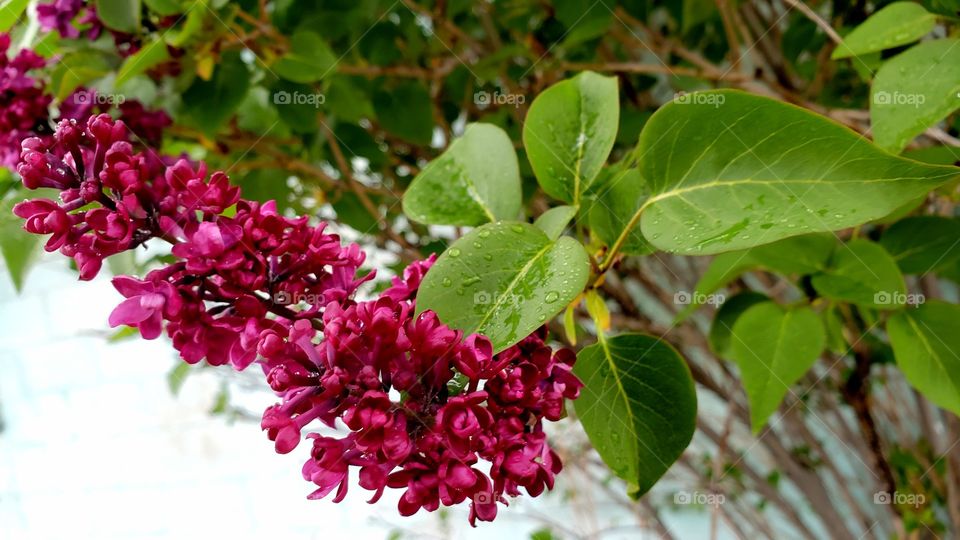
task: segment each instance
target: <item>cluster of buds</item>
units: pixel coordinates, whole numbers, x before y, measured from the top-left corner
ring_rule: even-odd
[[[542,421],[561,418],[565,399],[576,399],[582,383],[571,372],[575,356],[568,348],[554,352],[537,333],[495,356],[489,339],[479,334],[467,336],[442,324],[433,312],[415,313],[414,297],[421,278],[433,262],[433,258],[413,264],[377,300],[328,304],[323,314],[321,331],[301,320],[290,326],[288,333],[263,333],[259,351],[269,384],[284,400],[266,411],[261,424],[282,454],[298,446],[303,428],[315,420],[335,428],[339,419],[351,432],[342,438],[311,434],[311,459],[303,466],[304,477],[319,486],[310,498],[322,498],[336,489],[335,502],[346,497],[350,467],[357,468],[360,486],[374,492],[371,502],[378,500],[387,487],[405,490],[398,505],[401,515],[412,515],[422,508],[429,511],[471,500],[469,521],[493,519],[506,496],[519,496],[521,487],[533,497],[552,487],[562,462],[547,444]]]
[[[311,446],[302,476],[318,486],[309,498],[321,498],[336,490],[335,502],[346,497],[350,468],[357,468],[360,487],[373,491],[373,503],[389,488],[404,490],[398,508],[403,516],[470,501],[470,522],[494,519],[499,505],[524,492],[534,497],[551,488],[562,464],[543,433],[543,422],[561,419],[565,400],[577,398],[581,384],[571,372],[576,356],[568,349],[553,351],[539,331],[497,355],[487,337],[448,328],[432,311],[416,312],[417,287],[435,259],[414,263],[374,300],[359,301],[357,289],[375,275],[360,273],[366,254],[307,218],[283,216],[273,202],[246,201],[222,171],[208,175],[206,164],[159,156],[148,147],[151,137],[133,136],[127,123],[95,110],[62,107],[63,116],[52,135],[25,137],[16,169],[27,189],[47,188],[59,191],[58,200],[34,198],[13,208],[30,233],[49,235],[45,248],[74,258],[82,280],[96,277],[105,258],[158,239],[172,244],[172,261],[141,278],[117,275],[112,283],[125,298],[110,315],[110,325],[135,327],[146,340],[167,334],[183,360],[245,369],[256,362],[281,401],[265,410],[261,424],[279,453],[292,452],[307,431]],[[165,120],[140,108],[128,113],[161,136]],[[320,423],[340,431],[336,438],[315,432]]]

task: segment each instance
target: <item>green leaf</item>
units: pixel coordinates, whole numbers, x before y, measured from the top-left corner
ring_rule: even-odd
[[[639,209],[646,198],[646,187],[639,170],[634,168],[615,173],[609,181],[598,189],[598,193],[590,205],[589,218],[591,230],[608,246],[612,246],[620,235],[626,230],[632,217]],[[623,253],[633,255],[643,255],[656,251],[645,239],[638,228],[632,227],[621,249]]]
[[[521,199],[521,181],[516,153],[509,137],[502,129],[491,124],[477,123],[468,125],[462,137],[453,141],[444,153],[429,163],[415,178],[403,196],[403,209],[405,214],[415,221],[426,224],[473,226],[492,221],[516,219],[520,213]]]
[[[689,369],[680,354],[662,339],[640,334],[625,334],[605,339],[580,351],[573,372],[585,383],[580,396],[574,403],[577,415],[593,446],[614,473],[628,483],[628,494],[636,498],[646,493],[680,456],[691,440],[695,429],[697,401],[694,385]]]
[[[736,295],[724,302],[715,315],[709,331],[708,342],[711,349],[719,358],[732,359],[732,350],[731,346],[732,330],[738,318],[748,309],[758,303],[771,301],[766,295],[749,291]]]
[[[563,46],[568,48],[602,35],[614,20],[614,13],[615,3],[611,0],[556,0],[554,3],[556,19],[566,28],[562,41]]]
[[[960,332],[960,306],[937,301],[930,301],[914,309],[904,310],[893,315],[887,322],[887,330],[897,364],[909,383],[935,404],[960,416]]]
[[[872,15],[845,37],[832,54],[832,59],[845,58],[879,51],[907,44],[918,40],[932,31],[936,24],[937,19],[936,15],[929,13],[919,3],[902,1],[892,3]]]
[[[119,88],[126,82],[132,78],[159,64],[170,59],[166,43],[161,39],[150,42],[134,54],[128,57],[121,66],[116,77],[115,86]]]
[[[375,93],[373,102],[375,114],[384,129],[393,134],[412,143],[423,145],[430,144],[433,132],[432,102],[427,88],[420,82],[412,81],[402,83],[391,89],[381,89]]]
[[[957,165],[960,161],[960,148],[941,145],[920,148],[911,150],[907,150],[902,154],[907,158],[926,163],[941,165]]]
[[[698,296],[711,294],[733,281],[746,271],[757,267],[757,263],[751,258],[747,250],[723,253],[716,256],[704,272],[696,286],[695,290]]]
[[[816,313],[808,307],[799,307],[787,310],[772,302],[763,302],[748,308],[737,320],[733,327],[730,348],[735,361],[739,366],[742,380],[749,400],[752,429],[756,433],[765,425],[768,419],[777,409],[791,386],[801,378],[813,365],[822,352],[826,342],[826,335],[822,324]]]
[[[107,27],[113,30],[126,33],[136,33],[140,28],[141,5],[140,0],[96,0],[96,8],[97,18]]]
[[[710,294],[726,285],[747,271],[757,268],[762,268],[785,275],[800,274],[808,274],[824,270],[836,244],[836,238],[831,233],[815,233],[787,238],[779,241],[745,250],[723,253],[716,256],[703,274],[695,289],[695,297],[700,298]]]
[[[0,6],[0,32],[7,32],[17,22],[29,3],[29,0],[5,0]]]
[[[479,332],[490,338],[497,353],[527,336],[566,307],[585,287],[589,272],[588,258],[582,246],[570,237],[561,237],[555,241],[531,224],[501,222],[484,225],[463,236],[441,255],[424,279],[415,302],[418,312],[432,310],[447,325],[469,334]]]
[[[105,76],[111,69],[102,52],[91,50],[81,50],[65,55],[57,62],[51,75],[51,86],[56,99],[63,100],[75,91],[79,86],[86,86],[91,82]]]
[[[38,247],[41,240],[40,236],[28,233],[23,230],[23,220],[13,214],[13,207],[20,199],[15,197],[0,202],[0,253],[3,257],[12,281],[17,292],[21,291],[27,273],[34,262],[39,251]]]
[[[731,90],[692,93],[663,106],[653,115],[642,132],[636,155],[643,156],[639,169],[651,188],[651,196],[640,209],[642,234],[655,246],[671,252],[707,254],[746,248],[805,233],[835,230],[857,225],[887,215],[908,200],[920,196],[960,174],[960,169],[926,165],[886,154],[846,128],[806,110],[774,100]]]
[[[211,135],[215,133],[233,114],[244,99],[250,84],[250,73],[237,53],[228,53],[223,56],[210,81],[198,79],[183,95],[183,112],[185,121]]]
[[[117,343],[136,338],[140,338],[139,330],[137,328],[126,326],[122,326],[114,331],[106,338],[108,343]],[[184,362],[177,362],[180,363],[187,364]]]
[[[898,153],[915,137],[960,107],[960,39],[940,39],[921,43],[887,61],[877,73],[871,91],[870,113],[875,142],[881,147]]]
[[[327,109],[339,119],[349,122],[358,122],[364,118],[373,118],[374,114],[373,106],[368,91],[349,77],[343,76],[331,76],[325,93]]]
[[[879,242],[889,252],[904,273],[913,274],[924,274],[953,263],[960,259],[960,221],[940,216],[915,216],[902,219],[885,230]]]
[[[338,221],[351,227],[364,234],[378,230],[379,222],[374,218],[356,195],[352,192],[347,192],[343,193],[337,201],[331,204],[336,212]]]
[[[300,29],[291,36],[291,49],[272,66],[272,70],[282,77],[288,80],[301,83],[309,83],[318,81],[330,74],[337,64],[337,57],[324,40],[316,32]]]
[[[855,239],[840,247],[834,254],[827,269],[823,272],[813,276],[812,285],[822,296],[835,300],[854,303],[863,306],[884,309],[892,309],[902,306],[906,300],[906,289],[904,279],[893,257],[880,245],[867,240]]]
[[[143,0],[144,2],[151,11],[159,15],[164,16],[174,15],[182,13],[184,10],[180,2],[176,0]]]
[[[564,231],[572,219],[576,216],[578,209],[574,206],[560,206],[549,209],[535,220],[534,225],[546,233],[551,240],[556,240]]]
[[[181,48],[189,42],[198,32],[202,30],[204,21],[209,11],[203,2],[193,2],[186,12],[186,17],[181,24],[164,32],[163,36],[167,43],[175,47]]]
[[[193,370],[194,365],[188,363],[183,361],[178,361],[175,365],[167,374],[167,381],[170,392],[175,396],[178,395],[187,377]]]
[[[830,233],[815,233],[791,237],[772,243],[755,247],[749,250],[750,258],[756,262],[759,266],[784,275],[799,274],[808,274],[822,270],[826,267],[832,253],[837,243],[836,235]]]
[[[700,24],[720,16],[717,8],[717,4],[715,0],[683,0],[682,5],[682,32],[685,33]]]
[[[546,193],[564,202],[579,204],[581,196],[590,186],[604,164],[614,144],[619,118],[619,98],[616,77],[604,77],[592,72],[585,72],[575,77],[553,85],[538,96],[530,106],[523,129],[523,141],[531,165],[540,184]]]

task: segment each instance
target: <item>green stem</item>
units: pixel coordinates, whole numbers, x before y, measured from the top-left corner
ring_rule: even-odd
[[[634,214],[610,249],[599,268],[599,274],[602,276],[612,265],[618,253],[622,248],[625,243],[628,236],[634,227],[638,225],[640,219],[643,212],[649,204],[651,199],[648,199]]]

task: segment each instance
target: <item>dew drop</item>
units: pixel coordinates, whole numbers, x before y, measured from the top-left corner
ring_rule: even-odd
[[[461,253],[461,250],[457,248],[451,248],[449,251],[449,256],[453,258],[459,257]]]
[[[552,303],[556,302],[559,298],[559,293],[555,291],[551,291],[546,294],[546,295],[544,299],[546,303]]]

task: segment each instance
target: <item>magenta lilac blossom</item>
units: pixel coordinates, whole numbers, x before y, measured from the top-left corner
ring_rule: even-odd
[[[205,163],[162,157],[153,150],[170,118],[137,105],[119,106],[120,120],[87,104],[91,95],[68,103],[52,135],[33,137],[25,123],[17,170],[26,188],[58,190],[57,200],[42,198],[22,202],[13,209],[29,232],[49,236],[44,248],[73,258],[84,281],[96,276],[106,258],[153,241],[170,242],[173,261],[141,277],[116,276],[112,284],[125,299],[110,314],[109,325],[135,327],[144,339],[156,339],[165,332],[184,361],[245,369],[256,362],[279,401],[265,410],[261,424],[278,453],[292,452],[307,438],[303,477],[317,487],[308,498],[343,500],[352,481],[371,493],[370,502],[377,502],[388,488],[400,491],[399,513],[405,516],[469,502],[469,522],[491,521],[510,496],[537,496],[553,486],[562,462],[547,442],[542,423],[561,419],[565,400],[577,398],[582,384],[571,372],[576,355],[568,349],[552,350],[542,330],[497,355],[487,337],[451,329],[431,311],[416,313],[416,291],[435,258],[413,263],[376,298],[360,301],[356,291],[375,274],[360,272],[366,256],[357,244],[346,245],[322,223],[282,214],[273,202],[246,201],[224,172],[209,172]],[[46,111],[42,88],[24,72],[43,63],[23,52],[6,76],[12,102]]]

